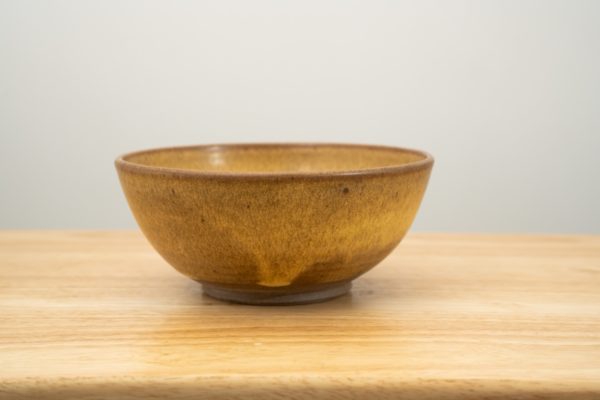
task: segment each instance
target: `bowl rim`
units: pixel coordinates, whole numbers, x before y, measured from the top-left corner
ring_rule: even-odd
[[[427,152],[415,149],[385,145],[323,142],[258,142],[254,143],[233,143],[189,145],[152,148],[125,153],[116,158],[115,163],[117,170],[146,174],[179,177],[225,178],[262,179],[297,178],[315,178],[376,176],[380,175],[397,174],[429,169],[434,163],[434,157]],[[127,158],[142,154],[169,151],[178,151],[194,149],[209,150],[218,150],[222,148],[247,148],[250,147],[258,148],[267,147],[291,148],[296,147],[327,147],[369,149],[417,154],[423,158],[416,161],[393,165],[371,168],[325,171],[253,172],[207,171],[168,167],[150,166],[129,161]]]

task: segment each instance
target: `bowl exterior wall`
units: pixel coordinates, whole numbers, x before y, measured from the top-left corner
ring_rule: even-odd
[[[426,188],[432,166],[396,173],[334,175],[330,176],[283,176],[264,179],[239,176],[211,177],[149,172],[117,166],[120,181],[131,209],[144,234],[157,251],[178,271],[195,280],[208,283],[253,288],[287,288],[300,291],[314,285],[351,280],[373,267],[395,248],[408,230],[417,212]]]

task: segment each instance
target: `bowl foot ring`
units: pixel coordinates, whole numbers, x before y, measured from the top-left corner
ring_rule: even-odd
[[[321,288],[304,292],[287,293],[278,288],[274,288],[274,290],[248,291],[207,283],[202,283],[203,290],[206,295],[221,300],[237,303],[255,305],[295,305],[315,303],[321,302],[335,298],[345,294],[351,290],[351,282],[338,282],[340,283],[329,284]]]

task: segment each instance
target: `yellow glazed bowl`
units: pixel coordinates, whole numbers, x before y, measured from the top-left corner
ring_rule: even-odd
[[[131,153],[118,158],[115,163],[126,198],[141,229],[155,249],[179,272],[201,283],[206,294],[220,299],[249,304],[294,304],[321,301],[344,294],[350,289],[351,281],[377,264],[397,246],[411,225],[424,194],[433,164],[432,156],[424,152],[393,147],[337,144],[237,144],[197,146],[157,149]]]

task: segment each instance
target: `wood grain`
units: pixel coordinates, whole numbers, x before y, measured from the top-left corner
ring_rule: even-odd
[[[379,266],[358,280],[351,294],[323,304],[286,307],[256,307],[225,304],[204,296],[198,284],[174,272],[136,232],[45,232],[0,232],[0,399],[201,398],[220,399],[243,398],[271,399],[458,398],[600,398],[600,236],[531,236],[410,234],[396,251]]]

